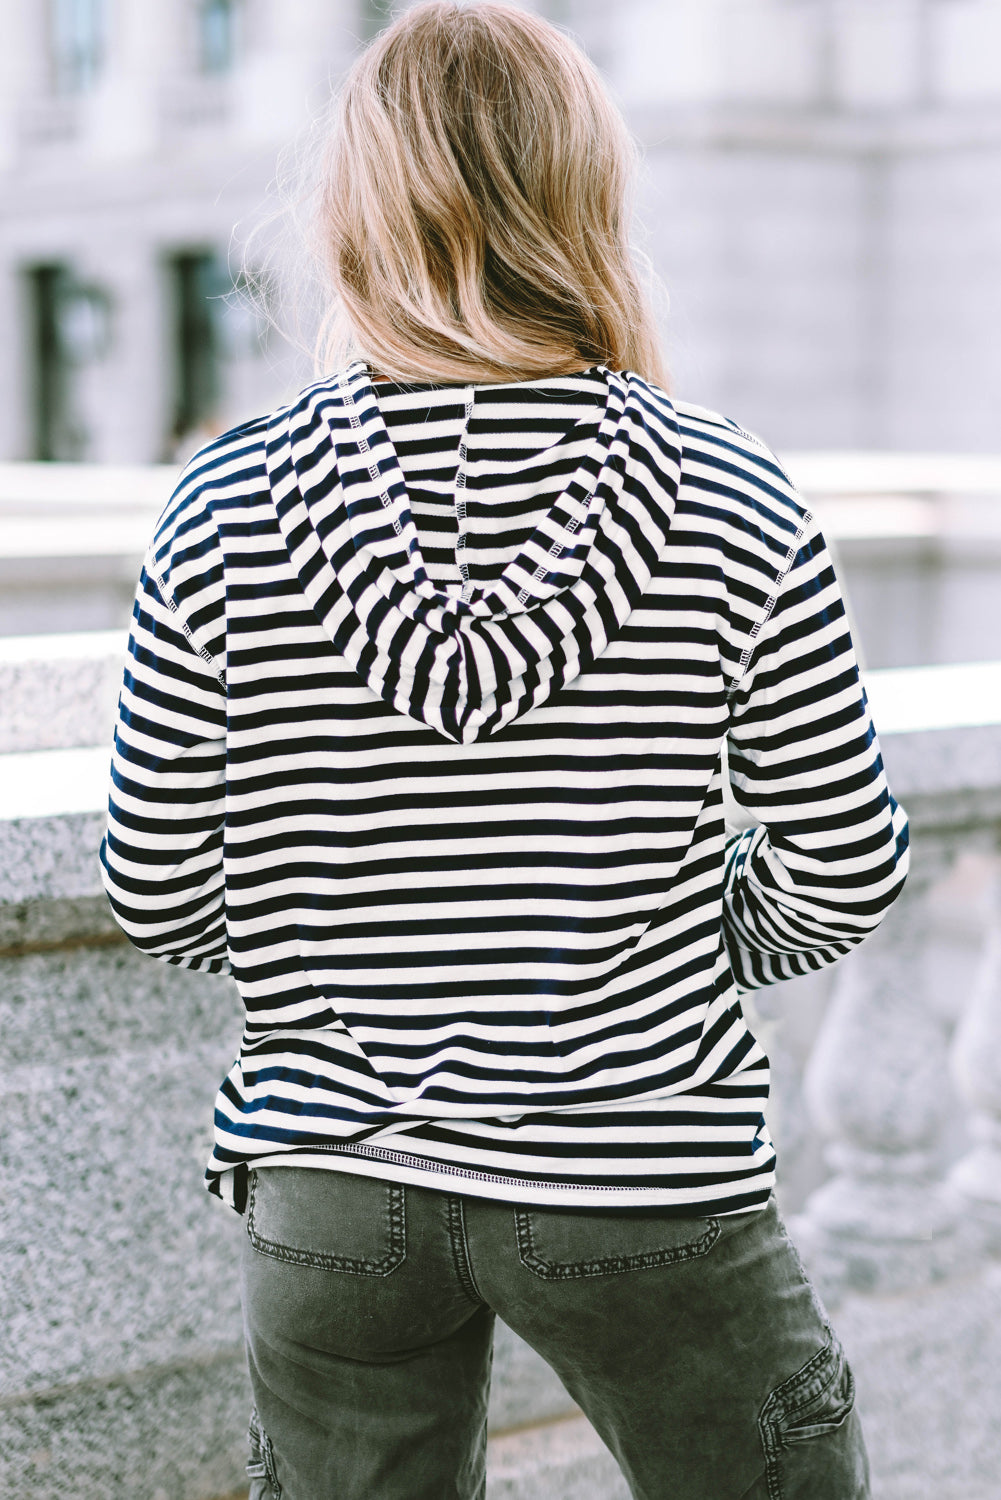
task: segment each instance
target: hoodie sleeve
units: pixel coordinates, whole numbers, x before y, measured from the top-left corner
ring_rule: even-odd
[[[735,798],[758,824],[729,841],[724,898],[724,936],[737,983],[745,991],[817,970],[836,961],[873,930],[902,888],[908,861],[907,816],[890,795],[833,565],[821,534],[811,522],[777,587],[766,616],[756,632],[744,671],[732,695],[729,740],[730,780]]]
[[[168,586],[157,578],[151,554],[139,582],[114,742],[107,832],[101,850],[104,886],[119,925],[135,946],[164,961],[198,971],[228,973],[222,856],[224,818],[226,709],[224,684],[216,662],[204,645],[198,645]]]

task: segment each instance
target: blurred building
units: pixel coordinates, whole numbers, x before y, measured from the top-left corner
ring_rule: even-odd
[[[641,0],[605,8],[596,0],[610,69],[648,152],[647,212],[653,253],[673,298],[668,340],[680,389],[758,429],[776,446],[998,451],[1001,447],[1001,5],[998,0]]]
[[[0,73],[0,294],[8,336],[0,347],[0,453],[3,457],[127,462],[169,459],[197,440],[268,407],[310,373],[291,364],[241,290],[238,239],[262,217],[279,149],[299,132],[364,38],[385,22],[386,7],[375,0],[19,0],[5,0]]]
[[[540,0],[534,7],[575,31],[607,74],[648,151],[640,204],[651,256],[672,294],[666,338],[679,389],[762,430],[775,445],[997,449],[1001,360],[1001,0],[617,0]],[[236,245],[262,216],[279,149],[299,132],[358,49],[395,7],[386,0],[3,0],[0,64],[0,203],[0,457],[137,462],[178,457],[200,438],[273,405],[311,375],[256,312]]]

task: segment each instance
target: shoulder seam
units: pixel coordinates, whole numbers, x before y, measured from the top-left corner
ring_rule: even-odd
[[[771,593],[766,601],[761,614],[749,630],[747,643],[743,651],[732,683],[727,694],[730,699],[738,690],[743,680],[756,641],[775,608],[780,591],[807,532],[813,524],[814,515],[806,509],[786,553],[782,566],[775,579]]]
[[[167,605],[192,649],[211,669],[223,688],[227,687],[225,673],[220,667],[215,657],[197,642],[172,593],[153,563],[152,558],[148,558],[146,566],[148,572],[158,587],[163,602]]]

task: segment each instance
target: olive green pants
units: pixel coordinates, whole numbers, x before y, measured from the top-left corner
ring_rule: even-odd
[[[498,1315],[549,1362],[616,1457],[636,1500],[866,1500],[868,1469],[850,1370],[772,1202],[763,1211],[720,1218],[677,1218],[662,1210],[581,1212],[505,1204],[322,1169],[275,1167],[253,1173],[244,1249],[245,1322],[256,1410],[252,1424],[251,1500],[476,1500],[484,1495],[486,1423],[494,1317]]]

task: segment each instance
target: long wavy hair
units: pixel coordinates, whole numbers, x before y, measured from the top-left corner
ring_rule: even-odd
[[[538,17],[502,4],[432,0],[411,7],[360,55],[333,103],[327,124],[314,228],[328,295],[317,355],[324,369],[361,356],[380,374],[399,379],[489,383],[568,373],[596,364],[630,369],[659,384],[667,383],[652,313],[629,242],[631,189],[637,157],[636,146],[594,67],[568,36]]]

